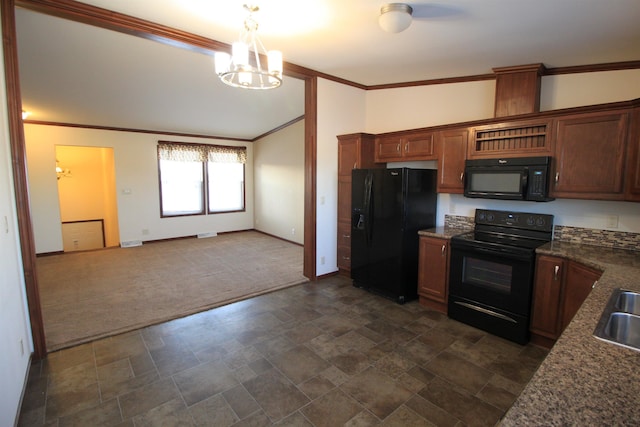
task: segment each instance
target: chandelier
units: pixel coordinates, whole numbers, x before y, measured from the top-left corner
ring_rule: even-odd
[[[232,43],[232,55],[225,52],[215,52],[215,72],[225,84],[235,87],[250,89],[270,89],[279,87],[282,83],[282,52],[273,50],[267,52],[257,35],[258,24],[252,14],[260,9],[256,6],[244,4],[244,8],[248,11],[248,15],[244,22],[244,27],[241,32],[239,41]],[[260,51],[265,52],[267,59],[267,67],[262,66]]]

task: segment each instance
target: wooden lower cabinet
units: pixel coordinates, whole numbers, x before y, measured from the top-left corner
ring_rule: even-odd
[[[419,301],[421,305],[432,308],[443,313],[447,313],[448,286],[449,264],[449,240],[440,238],[421,236],[419,243],[419,260],[418,287]]]
[[[595,283],[599,279],[601,272],[576,262],[553,256],[541,255],[537,257],[530,326],[532,342],[550,348],[565,329],[591,291]]]

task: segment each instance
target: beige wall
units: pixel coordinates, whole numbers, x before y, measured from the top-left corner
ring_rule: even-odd
[[[255,229],[300,244],[304,243],[304,121],[299,121],[294,124],[267,136],[254,143],[254,219]]]
[[[118,246],[120,242],[119,235],[115,181],[115,170],[113,148],[95,147],[57,146],[55,150],[60,167],[71,170],[70,176],[61,176],[58,180],[58,191],[61,216],[61,222],[83,221],[100,219],[104,221],[105,244],[107,247]]]
[[[200,233],[233,231],[253,228],[253,149],[251,144],[203,138],[191,138],[139,133],[27,124],[25,128],[31,206],[35,241],[37,253],[62,251],[61,220],[55,166],[55,145],[113,148],[120,242],[155,240],[196,235]],[[169,218],[160,218],[158,173],[157,164],[157,140],[246,146],[248,161],[246,168],[246,212]]]

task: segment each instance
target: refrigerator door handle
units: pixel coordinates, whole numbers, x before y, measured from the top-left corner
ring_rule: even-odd
[[[368,173],[365,179],[364,186],[364,204],[363,209],[365,213],[364,224],[365,234],[365,238],[366,246],[370,248],[372,239],[373,227],[373,173]]]

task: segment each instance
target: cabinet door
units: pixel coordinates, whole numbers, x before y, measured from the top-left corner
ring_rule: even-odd
[[[351,170],[356,168],[358,164],[358,157],[359,143],[358,139],[353,138],[339,141],[338,146],[338,176],[351,176]]]
[[[560,258],[541,255],[537,257],[531,314],[530,330],[535,333],[554,340],[560,335],[560,303],[562,294],[563,278],[565,271],[565,261]]]
[[[430,160],[435,159],[434,142],[434,138],[433,133],[416,133],[418,134],[408,135],[402,139],[402,153],[406,160],[418,159],[419,160]]]
[[[338,221],[338,235],[337,258],[337,265],[340,271],[350,271],[351,265],[350,255],[351,247],[351,222]]]
[[[568,325],[591,291],[597,280],[599,279],[601,272],[571,261],[568,265],[565,280],[563,302],[562,319],[560,333]]]
[[[623,198],[623,178],[628,119],[628,112],[618,112],[616,113],[594,113],[557,119],[555,127],[555,182],[552,186],[552,195],[558,197],[593,199],[607,199],[614,200]]]
[[[402,150],[401,141],[399,136],[392,137],[382,137],[376,138],[375,143],[375,162],[384,162],[392,160],[402,160]]]
[[[467,129],[459,129],[439,132],[437,139],[438,169],[438,175],[437,192],[446,193],[463,193],[463,183],[464,171],[469,133]]]
[[[634,109],[633,115],[631,120],[628,144],[627,169],[627,174],[625,186],[625,200],[634,201],[640,201],[640,107]]]
[[[419,260],[418,293],[422,296],[434,301],[446,304],[448,296],[447,291],[449,244],[448,240],[421,236],[419,247]]]

